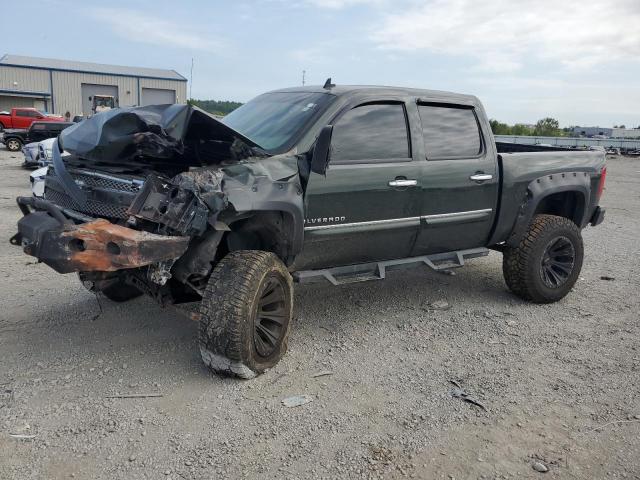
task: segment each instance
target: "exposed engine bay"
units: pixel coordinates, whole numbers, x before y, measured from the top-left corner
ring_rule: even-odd
[[[53,165],[46,176],[44,201],[20,196],[18,203],[26,216],[19,223],[19,233],[11,240],[60,273],[81,272],[81,278],[96,290],[115,281],[127,282],[165,304],[193,300],[200,296],[216,259],[233,249],[266,248],[278,252],[283,259],[291,258],[302,246],[302,187],[298,172],[299,158],[293,153],[272,156],[255,143],[200,109],[186,105],[161,105],[113,110],[95,116],[64,131],[53,149]]]

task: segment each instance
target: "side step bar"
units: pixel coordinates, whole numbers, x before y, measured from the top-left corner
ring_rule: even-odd
[[[327,269],[303,271],[298,271],[293,274],[294,281],[301,283],[306,283],[323,278],[335,286],[345,284],[373,280],[381,280],[385,278],[387,269],[392,270],[413,267],[420,264],[424,264],[436,271],[440,271],[464,266],[466,259],[487,256],[491,250],[484,248],[477,248],[465,250],[429,255],[361,264],[337,267]]]

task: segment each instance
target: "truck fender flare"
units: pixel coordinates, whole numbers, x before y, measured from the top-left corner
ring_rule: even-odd
[[[280,212],[290,217],[292,224],[291,253],[294,256],[301,252],[304,239],[304,217],[302,204],[293,203],[285,201],[279,201],[261,201],[254,204],[251,209],[252,212]]]
[[[553,194],[565,192],[576,192],[580,200],[576,207],[577,213],[573,219],[581,229],[588,221],[587,216],[591,190],[590,181],[590,175],[586,172],[564,172],[546,175],[536,178],[529,183],[526,196],[520,207],[511,236],[506,241],[507,245],[513,247],[517,246],[525,234],[538,207],[543,200]]]

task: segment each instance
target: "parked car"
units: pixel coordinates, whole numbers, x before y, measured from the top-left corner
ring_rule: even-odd
[[[419,265],[446,271],[495,250],[502,253],[505,282],[512,292],[525,300],[541,303],[557,302],[572,290],[583,264],[582,228],[603,222],[605,211],[599,205],[606,177],[605,153],[535,146],[530,152],[509,143],[496,143],[480,100],[473,96],[407,88],[335,86],[329,82],[323,87],[299,87],[262,94],[220,120],[193,106],[164,105],[106,111],[62,133],[52,151],[53,162],[45,178],[45,200],[19,196],[17,200],[24,215],[11,242],[61,273],[78,272],[84,286],[115,301],[125,301],[145,293],[162,304],[198,301],[200,357],[215,372],[250,378],[275,365],[286,351],[293,308],[293,281],[329,280],[333,285],[384,278],[388,270]],[[60,146],[70,154],[62,159]]]
[[[38,121],[31,124],[28,129],[15,129],[5,130],[0,141],[5,144],[6,148],[11,151],[18,151],[24,145],[33,142],[38,142],[48,138],[57,137],[61,131],[70,126],[75,124],[71,122],[57,122],[55,123]]]
[[[0,113],[0,131],[8,129],[28,129],[34,121],[45,122],[63,122],[64,118],[60,116],[46,114],[34,108],[12,108],[10,112],[4,112]]]
[[[25,145],[22,149],[24,156],[24,161],[22,165],[23,168],[37,168],[50,164],[52,157],[52,148],[56,138],[49,138],[40,142],[33,142]]]

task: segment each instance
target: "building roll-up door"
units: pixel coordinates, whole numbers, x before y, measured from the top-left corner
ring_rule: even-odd
[[[176,94],[175,90],[166,89],[148,88],[142,88],[141,103],[142,106],[152,105],[167,104],[172,104],[176,103]]]
[[[107,98],[113,97],[113,103],[115,108],[119,105],[118,94],[118,87],[114,85],[104,85],[81,83],[82,107],[82,112],[76,112],[74,111],[70,112],[71,116],[72,117],[81,113],[86,117],[90,116],[96,113],[94,109],[94,97],[96,96]]]

